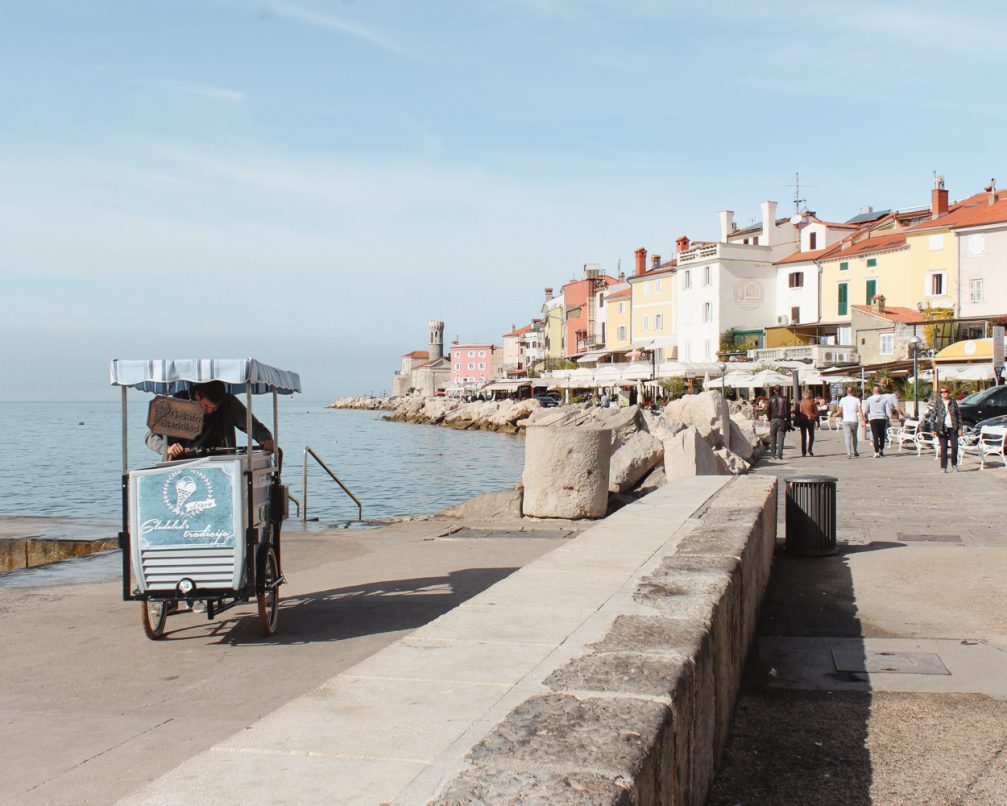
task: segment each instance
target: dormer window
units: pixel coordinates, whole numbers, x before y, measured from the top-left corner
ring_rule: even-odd
[[[815,250],[817,247],[817,232],[809,232],[809,250]]]

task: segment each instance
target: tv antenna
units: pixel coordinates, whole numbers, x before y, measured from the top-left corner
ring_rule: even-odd
[[[806,204],[806,199],[801,198],[801,187],[799,179],[799,172],[795,172],[795,183],[787,187],[794,187],[794,210],[795,214],[799,214],[801,211],[801,206]]]

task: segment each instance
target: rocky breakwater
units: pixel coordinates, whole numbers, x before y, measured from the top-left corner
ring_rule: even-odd
[[[764,449],[763,438],[757,434],[749,406],[729,404],[718,392],[712,391],[673,400],[659,417],[634,406],[622,409],[574,406],[544,409],[526,401],[532,408],[526,418],[513,420],[514,429],[528,429],[529,441],[521,484],[512,492],[480,496],[444,513],[460,517],[522,517],[590,518],[603,516],[680,476],[745,474]],[[476,411],[462,408],[454,416],[471,421]],[[584,467],[584,461],[607,462],[608,468]],[[598,507],[599,484],[608,501],[605,507]],[[599,441],[607,442],[608,451],[598,448]],[[579,450],[580,442],[590,446],[590,450]],[[576,430],[584,430],[583,439],[578,440]],[[523,404],[513,404],[512,415]],[[476,407],[488,404],[465,404]]]
[[[544,410],[535,399],[519,401],[512,400],[467,402],[439,397],[427,398],[410,396],[392,399],[387,407],[388,413],[386,420],[444,426],[462,430],[487,430],[515,434],[521,430],[523,424],[533,413]]]
[[[385,397],[351,396],[345,396],[328,405],[327,408],[338,409],[363,410],[387,410],[392,407],[393,399]]]

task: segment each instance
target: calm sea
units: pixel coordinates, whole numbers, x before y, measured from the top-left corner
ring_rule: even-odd
[[[509,489],[520,479],[523,463],[524,439],[490,432],[466,432],[433,426],[385,422],[381,412],[338,411],[296,398],[280,400],[279,438],[285,454],[284,481],[300,499],[302,449],[309,445],[363,502],[365,520],[401,515],[433,513],[478,494]],[[118,402],[72,403],[0,403],[0,515],[30,515],[116,519],[120,516],[119,478],[121,462],[120,408]],[[309,516],[330,523],[356,518],[356,507],[314,461],[308,460]],[[135,394],[129,410],[129,468],[149,467],[158,458],[143,443],[148,396]],[[272,429],[271,401],[263,396],[261,409],[253,406],[256,416]]]

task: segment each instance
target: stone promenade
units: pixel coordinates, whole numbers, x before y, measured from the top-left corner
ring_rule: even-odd
[[[779,550],[723,764],[709,800],[709,804],[843,804],[1005,804],[1007,800],[1007,625],[1005,618],[1007,567],[1007,469],[991,463],[981,472],[976,458],[965,459],[959,473],[940,474],[933,453],[892,452],[875,460],[869,445],[861,444],[861,458],[847,461],[840,431],[819,431],[814,457],[801,457],[799,433],[790,433],[783,461],[762,461],[755,472],[780,476],[821,472],[838,478],[838,555],[827,558],[794,558]],[[784,533],[783,501],[785,485],[780,483],[780,538]]]

